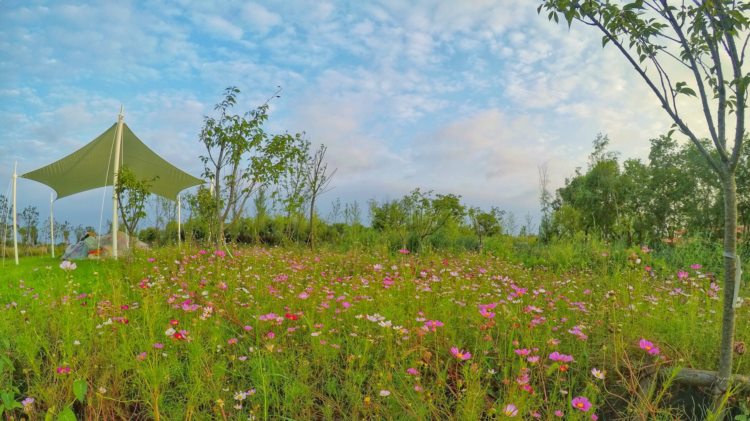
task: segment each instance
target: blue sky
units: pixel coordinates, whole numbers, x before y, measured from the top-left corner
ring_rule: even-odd
[[[331,191],[321,198],[324,217],[329,203],[338,197],[343,201],[397,198],[416,187],[461,195],[470,206],[497,206],[515,213],[519,222],[526,213],[538,214],[538,165],[548,165],[553,189],[585,162],[596,133],[609,133],[612,146],[626,157],[646,157],[649,139],[667,131],[669,123],[634,73],[614,51],[601,49],[600,36],[589,29],[552,24],[536,13],[537,2],[529,0],[402,1],[354,2],[306,1],[231,1],[215,2],[182,0],[161,2],[72,2],[4,1],[0,3],[0,161],[0,194],[7,194],[14,161],[22,174],[59,159],[93,139],[114,122],[121,103],[125,108],[125,120],[141,139],[166,159],[196,176],[201,174],[199,133],[203,115],[210,114],[225,87],[236,84],[243,91],[238,110],[254,108],[282,85],[283,95],[272,103],[268,126],[271,131],[305,132],[313,144],[326,143],[331,166],[338,168]],[[57,219],[93,225],[99,222],[102,189],[62,199],[55,204]],[[35,182],[20,179],[18,206],[37,205],[43,215],[48,211],[49,189]],[[105,199],[104,218],[111,214]]]

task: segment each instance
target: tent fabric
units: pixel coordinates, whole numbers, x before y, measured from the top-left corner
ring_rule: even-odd
[[[50,187],[57,193],[57,199],[96,188],[113,185],[114,157],[114,147],[117,125],[116,123],[91,142],[75,152],[53,163],[19,176],[37,181]],[[204,183],[203,181],[177,168],[159,156],[145,145],[131,130],[124,122],[121,155],[121,167],[128,167],[139,179],[152,180],[150,192],[175,201],[178,193],[187,188]]]

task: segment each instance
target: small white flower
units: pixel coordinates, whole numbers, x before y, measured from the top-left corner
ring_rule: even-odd
[[[382,397],[386,397],[391,395],[391,392],[388,390],[383,389],[385,390],[380,390],[379,395]]]

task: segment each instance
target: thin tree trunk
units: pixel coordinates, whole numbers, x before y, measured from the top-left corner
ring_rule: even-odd
[[[309,215],[310,231],[309,239],[310,243],[310,248],[314,250],[314,224],[313,224],[315,200],[315,194],[314,192],[311,196],[310,213]]]
[[[736,181],[734,172],[728,171],[722,182],[724,197],[724,212],[725,216],[724,227],[724,297],[722,321],[722,331],[718,377],[714,390],[715,395],[723,394],[727,390],[729,379],[732,372],[733,344],[735,325],[735,315],[734,300],[736,284],[737,238],[736,230],[737,222],[737,210]]]

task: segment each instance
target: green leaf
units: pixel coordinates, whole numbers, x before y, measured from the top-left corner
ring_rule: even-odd
[[[53,406],[48,409],[46,414],[45,415],[44,420],[47,421],[53,421],[54,419],[54,412],[56,408]]]
[[[73,390],[77,400],[81,402],[84,402],[87,391],[88,386],[86,381],[81,379],[76,379],[73,384]]]
[[[4,391],[0,393],[0,398],[1,398],[4,405],[6,409],[12,409],[13,407],[13,403],[15,403],[14,397],[14,393],[12,392]]]
[[[77,421],[77,419],[74,413],[70,407],[67,407],[61,411],[58,415],[57,417],[57,421]]]
[[[2,416],[5,410],[5,409],[4,405],[0,404],[0,416]]]

